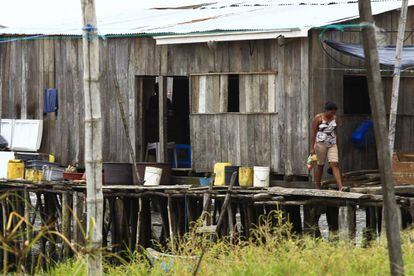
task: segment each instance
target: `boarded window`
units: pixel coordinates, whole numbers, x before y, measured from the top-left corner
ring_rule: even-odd
[[[343,108],[344,114],[350,114],[348,115],[357,114],[371,114],[370,102],[369,101],[368,87],[367,80],[365,76],[351,76],[347,75],[349,76],[344,76],[343,83]]]
[[[236,112],[245,113],[268,112],[275,112],[275,99],[276,89],[275,84],[276,78],[275,74],[264,73],[246,74],[223,74],[195,75],[191,76],[192,113],[215,113]]]

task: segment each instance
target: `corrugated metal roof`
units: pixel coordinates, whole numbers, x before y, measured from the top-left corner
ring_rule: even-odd
[[[154,35],[177,34],[181,35],[207,32],[256,31],[289,31],[293,30],[305,32],[311,28],[351,19],[358,17],[358,1],[326,0],[169,0],[152,0],[149,4],[134,0],[97,0],[98,29],[101,35],[118,34],[147,34]],[[15,0],[3,5],[0,11],[0,24],[8,27],[0,29],[0,34],[14,34],[77,35],[81,34],[81,17],[80,0],[39,0],[33,1]],[[373,13],[377,14],[399,8],[402,0],[371,0]],[[29,1],[36,3],[24,9],[29,13],[22,12],[22,5],[27,5]],[[413,5],[414,0],[410,0],[409,4]]]

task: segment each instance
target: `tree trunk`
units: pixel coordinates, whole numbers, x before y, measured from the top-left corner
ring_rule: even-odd
[[[85,160],[87,191],[87,228],[88,246],[90,246],[91,252],[88,256],[88,275],[102,275],[102,256],[100,251],[102,244],[103,203],[102,182],[102,128],[101,109],[99,85],[99,43],[94,0],[81,0],[82,5],[83,25],[83,53],[84,75],[85,123]]]
[[[390,111],[389,124],[389,137],[390,155],[392,159],[394,150],[394,146],[396,127],[397,111],[398,107],[399,87],[400,83],[401,63],[402,48],[403,48],[405,30],[407,15],[408,4],[408,0],[403,0],[399,22],[398,33],[396,45],[396,57],[394,67],[393,79],[392,88],[392,94]]]
[[[392,174],[391,158],[389,152],[389,143],[387,133],[387,125],[384,98],[384,93],[382,85],[375,30],[370,1],[363,0],[359,0],[359,10],[361,22],[366,23],[367,26],[363,28],[363,41],[365,57],[365,63],[367,70],[368,87],[371,107],[374,125],[374,129],[377,148],[377,155],[382,184],[384,213],[385,217],[388,248],[391,270],[392,275],[404,275],[401,247],[400,232],[398,221],[398,206],[396,202]]]

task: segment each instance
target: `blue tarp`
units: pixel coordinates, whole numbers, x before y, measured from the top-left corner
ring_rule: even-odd
[[[365,56],[364,55],[364,50],[362,45],[358,44],[351,44],[326,40],[323,42],[330,47],[342,53],[364,60]],[[387,46],[378,46],[379,60],[380,64],[393,67],[395,63],[395,55],[396,47],[392,45]],[[414,67],[414,46],[404,46],[402,53],[402,62],[401,67],[403,68]]]

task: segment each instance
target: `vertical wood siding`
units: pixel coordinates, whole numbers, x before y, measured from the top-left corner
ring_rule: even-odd
[[[206,44],[170,45],[165,53],[167,62],[163,64],[163,73],[170,76],[227,72],[261,72],[278,71],[276,76],[263,75],[250,81],[258,83],[258,91],[246,91],[245,98],[251,112],[266,110],[276,114],[226,114],[222,116],[199,116],[191,118],[191,140],[194,156],[194,168],[198,171],[211,171],[213,162],[220,160],[249,165],[270,165],[275,173],[306,174],[303,163],[308,145],[308,120],[307,61],[307,39],[293,39],[280,46],[276,40],[233,42],[219,43],[216,49],[210,49]],[[41,151],[52,153],[64,165],[83,162],[84,148],[83,142],[84,138],[83,120],[84,114],[82,80],[82,45],[80,39],[56,39],[0,43],[0,112],[2,118],[44,119],[44,130]],[[122,127],[114,89],[114,77],[118,79],[122,92],[128,124],[138,152],[143,152],[141,119],[143,110],[137,94],[140,90],[136,76],[161,75],[161,50],[151,38],[118,38],[101,41],[100,55],[103,128],[104,145],[103,154],[104,161],[129,161],[125,136]],[[227,78],[218,76],[219,82],[210,81],[216,77],[191,82],[191,91],[198,91],[200,84],[206,85],[205,96],[212,103],[205,108],[214,112],[223,112],[227,99],[222,91],[227,85]],[[43,92],[45,88],[58,88],[59,100],[58,114],[43,114]],[[200,100],[192,102],[191,111],[196,112],[200,109]],[[218,84],[217,90],[208,87]]]
[[[341,123],[339,132],[340,146],[340,157],[343,170],[348,171],[352,170],[377,168],[376,153],[375,143],[362,150],[355,148],[350,141],[351,135],[357,126],[364,120],[369,118],[369,116],[354,115],[343,115],[343,76],[346,74],[356,74],[355,72],[348,72],[342,69],[364,68],[364,63],[359,60],[339,53],[331,49],[327,49],[328,53],[336,59],[334,60],[327,55],[322,51],[319,39],[319,31],[315,30],[310,32],[309,42],[310,48],[310,114],[312,116],[323,111],[324,102],[328,100],[335,101],[339,108],[338,113]],[[412,94],[414,82],[414,77],[401,77],[395,149],[402,151],[414,151],[414,135],[413,137],[414,118],[413,99]],[[386,38],[384,43],[395,45],[396,39],[399,16],[399,11],[392,11],[374,17],[378,27],[383,28],[386,32]],[[347,42],[348,43],[362,43],[360,32],[344,32],[332,31],[325,34],[324,39]],[[390,77],[384,77],[383,82],[386,98],[386,107],[389,111],[392,80]],[[414,7],[409,7],[407,18],[407,30],[411,30],[414,23]],[[404,45],[414,45],[414,37],[407,31]],[[364,75],[364,71],[357,74],[360,75]],[[349,23],[358,23],[356,20]]]

